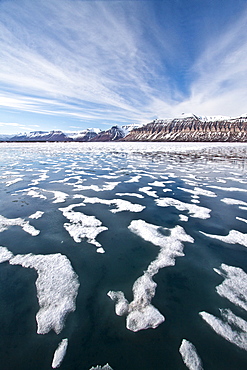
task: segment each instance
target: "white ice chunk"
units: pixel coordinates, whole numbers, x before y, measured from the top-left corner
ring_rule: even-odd
[[[5,216],[0,215],[0,232],[2,232],[8,229],[9,227],[14,226],[19,226],[26,232],[33,236],[36,236],[41,232],[29,224],[29,221],[25,221],[25,220],[21,218],[10,219],[3,217]]]
[[[247,223],[247,219],[239,218],[241,217],[236,217],[237,220]]]
[[[226,265],[222,263],[221,270],[215,269],[213,270],[220,275],[224,277],[225,279],[220,285],[216,287],[216,290],[219,295],[227,299],[236,305],[237,305],[247,311],[247,274],[240,268]]]
[[[73,207],[85,206],[85,203],[74,204],[64,208],[58,208],[63,214],[71,223],[64,223],[64,228],[68,231],[70,235],[74,240],[75,242],[80,243],[85,238],[89,243],[93,244],[98,247],[101,247],[101,244],[98,242],[96,240],[97,235],[104,231],[108,229],[107,227],[103,226],[101,221],[94,216],[89,216],[82,213],[73,211]]]
[[[96,252],[101,254],[105,253],[105,251],[102,247],[98,247],[100,248],[97,248]]]
[[[138,175],[136,176],[135,176],[130,179],[124,182],[127,183],[132,183],[137,182],[138,183],[142,176]]]
[[[200,196],[201,195],[211,197],[217,197],[217,196],[214,192],[207,190],[204,189],[199,187],[194,187],[193,191],[192,189],[182,188],[178,187],[179,190],[183,190],[181,191],[187,192],[196,196]]]
[[[165,186],[164,182],[159,181],[155,181],[151,183],[148,183],[149,186],[164,187],[165,187]]]
[[[20,191],[20,190],[16,192],[26,192],[28,196],[30,196],[34,198],[46,199],[48,198],[44,195],[42,193],[43,190],[37,187],[29,187],[31,188],[24,189]]]
[[[126,298],[125,297],[123,292],[119,291],[115,292],[113,291],[109,291],[107,294],[112,300],[116,302],[115,309],[115,311],[118,316],[122,316],[128,313],[129,308],[129,304]]]
[[[75,302],[79,286],[78,278],[71,265],[69,260],[66,256],[59,254],[43,255],[35,255],[31,254],[23,255],[17,255],[8,262],[13,265],[20,265],[26,268],[33,268],[37,271],[38,277],[36,281],[37,295],[40,308],[36,316],[37,324],[37,334],[45,334],[53,329],[58,335],[63,328],[65,319],[68,313],[76,310]]]
[[[59,191],[52,191],[54,195],[54,199],[53,203],[60,203],[65,202],[66,199],[69,195],[66,193]]]
[[[228,309],[220,310],[222,317],[224,321],[219,318],[215,317],[215,316],[204,311],[200,313],[201,316],[214,331],[228,341],[233,344],[247,351],[247,322],[241,318],[232,313],[232,311]]]
[[[240,200],[229,198],[225,198],[221,199],[221,201],[227,204],[232,205],[247,206],[247,202],[245,202]]]
[[[179,216],[179,220],[182,221],[187,222],[189,218],[188,217],[188,216],[181,214]]]
[[[58,347],[55,352],[54,355],[52,363],[52,368],[56,368],[60,367],[61,364],[66,353],[67,348],[68,344],[68,340],[66,337],[65,339],[61,339],[63,340],[59,343]]]
[[[144,196],[140,194],[136,193],[116,193],[117,196],[129,196],[136,197],[141,199],[145,197]]]
[[[33,214],[29,216],[29,218],[34,219],[38,219],[45,213],[41,211],[38,211]]]
[[[112,300],[116,301],[115,311],[117,315],[127,315],[126,323],[126,327],[130,330],[135,332],[141,330],[151,328],[155,328],[162,323],[165,319],[164,317],[151,303],[152,298],[154,297],[157,284],[153,281],[152,277],[158,273],[159,269],[169,266],[173,266],[175,263],[175,258],[183,255],[183,246],[182,241],[194,242],[193,238],[186,234],[184,230],[181,226],[177,226],[173,229],[168,229],[147,223],[143,220],[133,220],[129,226],[128,229],[146,241],[150,242],[161,249],[155,260],[151,262],[146,271],[135,282],[132,289],[133,293],[133,301],[129,304],[122,291],[115,292],[111,291],[107,294]]]
[[[226,243],[233,244],[239,244],[244,246],[247,247],[247,234],[242,233],[239,231],[235,230],[231,230],[228,235],[224,236],[205,233],[201,231],[200,232],[208,237],[212,238],[217,239]]]
[[[10,260],[13,256],[13,254],[5,247],[0,246],[0,263],[2,263]]]
[[[100,187],[97,185],[78,185],[74,184],[75,190],[83,191],[84,190],[92,190],[97,192],[104,191],[110,191],[114,189],[120,182],[106,182],[106,184],[105,184]]]
[[[7,181],[6,184],[7,187],[12,185],[23,180],[23,178],[21,177],[17,177],[19,178],[16,178],[12,180]]]
[[[92,367],[88,370],[113,370],[111,366],[107,363],[107,364],[102,367],[99,365],[97,365],[96,367]]]
[[[156,193],[156,191],[152,191],[152,187],[148,186],[149,187],[145,187],[139,188],[139,191],[144,193],[151,197],[157,198],[158,197]]]
[[[207,187],[211,188],[225,191],[238,192],[247,192],[247,189],[232,187],[226,187],[212,186],[208,185]]]
[[[203,369],[201,360],[197,353],[195,346],[192,343],[185,339],[183,339],[181,345],[179,349],[179,351],[186,366],[191,370],[201,370]]]
[[[162,198],[155,200],[156,204],[159,206],[164,207],[173,206],[180,211],[188,210],[188,211],[191,216],[192,217],[204,219],[210,218],[210,214],[211,210],[207,208],[195,205],[196,204],[185,203],[176,199],[167,197],[168,198]]]
[[[120,199],[113,199],[109,200],[105,199],[101,199],[96,197],[85,197],[84,199],[84,203],[96,204],[94,203],[109,205],[107,206],[116,205],[116,207],[117,208],[109,210],[113,213],[122,212],[122,211],[137,212],[141,212],[146,207],[139,204],[132,203],[128,201]]]

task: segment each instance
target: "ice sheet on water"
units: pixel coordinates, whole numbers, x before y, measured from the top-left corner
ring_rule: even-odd
[[[35,255],[31,254],[23,255],[16,255],[8,261],[12,265],[20,265],[26,268],[33,268],[37,271],[38,277],[36,281],[37,295],[38,301],[40,308],[36,316],[37,324],[37,334],[45,334],[53,329],[58,334],[62,331],[67,313],[75,311],[75,302],[79,286],[78,278],[72,267],[70,262],[67,257],[59,253],[58,254],[44,255]]]
[[[221,199],[221,201],[227,204],[232,205],[247,206],[247,202],[245,202],[240,200],[229,198],[225,198]]]
[[[25,221],[24,219],[20,218],[9,219],[1,215],[0,216],[0,232],[2,232],[8,229],[9,227],[14,226],[19,226],[26,232],[33,236],[35,236],[39,235],[40,231],[36,229],[31,225],[30,226],[29,221]]]
[[[23,177],[20,177],[16,178],[12,180],[10,180],[6,182],[6,186],[8,187],[14,184],[23,180]]]
[[[221,317],[222,315],[223,320],[211,314],[204,311],[199,314],[213,330],[219,335],[231,343],[247,351],[247,322],[241,318],[237,316],[229,309],[220,309]]]
[[[58,208],[63,214],[71,223],[64,223],[64,228],[68,231],[70,235],[74,240],[75,242],[80,243],[84,238],[89,243],[93,244],[98,247],[101,247],[101,245],[96,239],[97,235],[109,228],[102,226],[102,222],[94,216],[89,216],[77,211],[77,212],[73,211],[73,208],[86,205],[83,203],[79,203],[77,204],[73,204],[67,207],[63,208]],[[102,250],[98,251],[101,252]]]
[[[242,218],[238,217],[236,217],[237,220],[247,223],[247,219]]]
[[[195,196],[199,196],[201,195],[209,197],[217,197],[217,196],[214,192],[207,190],[204,189],[199,187],[194,187],[194,189],[189,189],[180,187],[176,188],[185,192],[187,192]]]
[[[116,301],[115,311],[118,316],[127,315],[126,323],[126,327],[130,330],[135,332],[141,330],[151,328],[155,328],[162,323],[165,319],[164,317],[151,303],[152,298],[154,297],[157,284],[153,281],[152,277],[158,273],[159,269],[169,266],[173,266],[175,263],[175,258],[183,255],[183,246],[182,241],[193,242],[193,238],[185,233],[184,229],[180,226],[170,229],[164,228],[148,223],[143,220],[133,220],[129,226],[130,231],[131,231],[146,241],[150,242],[161,249],[155,260],[151,262],[147,269],[142,276],[137,279],[133,285],[132,289],[133,293],[133,301],[129,304],[122,291],[115,292],[111,291],[107,294],[112,300]]]
[[[65,339],[61,339],[63,340],[59,343],[58,347],[55,352],[54,355],[52,363],[52,368],[56,368],[60,367],[61,364],[63,360],[67,350],[68,343],[68,339],[66,337]]]
[[[92,367],[88,370],[113,370],[111,366],[107,363],[107,364],[102,367],[99,365],[97,365],[96,367]]]
[[[237,230],[230,230],[229,234],[225,236],[217,235],[210,234],[200,231],[202,234],[208,237],[216,239],[226,243],[233,244],[239,244],[244,246],[247,247],[247,234],[241,232]]]
[[[65,202],[66,199],[69,195],[66,193],[59,191],[52,191],[53,195],[54,193],[54,198],[52,199],[54,199],[53,203],[60,203]]]
[[[201,359],[200,358],[197,353],[195,346],[192,343],[185,339],[183,339],[181,345],[179,349],[179,351],[185,364],[188,368],[190,370],[203,370],[202,363]]]
[[[214,269],[215,272],[224,277],[224,281],[218,286],[216,288],[217,293],[221,296],[228,299],[228,300],[242,308],[247,311],[247,275],[241,268],[237,267],[229,266],[223,263],[219,269]]]
[[[160,198],[156,200],[155,201],[158,206],[165,207],[174,206],[177,210],[182,211],[188,211],[191,217],[199,218],[204,219],[210,218],[210,214],[211,210],[205,207],[200,206],[193,204],[183,202],[177,199],[166,197],[168,198]]]
[[[146,207],[139,204],[132,203],[128,201],[120,199],[110,199],[112,200],[103,199],[95,197],[84,197],[84,203],[97,204],[103,204],[111,206],[111,205],[115,205],[117,207],[114,209],[109,210],[113,213],[115,213],[124,211],[135,212],[140,212],[144,209],[146,208]]]
[[[47,197],[46,196],[42,194],[43,190],[37,187],[29,187],[31,188],[23,189],[16,192],[26,192],[27,195],[32,197],[35,198],[47,199]]]
[[[116,193],[117,196],[127,196],[136,197],[142,199],[144,198],[144,196],[140,194],[136,193]]]
[[[130,177],[132,178],[126,181],[123,182],[127,183],[136,183],[134,182],[138,183],[142,176],[141,175],[137,175],[137,176]]]
[[[206,186],[213,189],[214,189],[226,191],[235,192],[247,192],[247,189],[234,187],[222,187],[210,185]]]
[[[38,219],[45,213],[42,211],[36,211],[35,213],[29,216],[29,218],[34,219]]]
[[[0,246],[0,263],[2,263],[10,260],[13,256],[13,254],[5,247]]]
[[[158,197],[156,193],[156,191],[152,191],[152,187],[150,186],[145,187],[139,188],[139,191],[142,192],[151,197],[157,198]]]
[[[97,185],[81,185],[73,184],[75,188],[74,190],[79,191],[88,190],[92,190],[97,192],[106,191],[110,191],[114,189],[120,182],[106,182],[106,184],[104,184],[100,187]]]

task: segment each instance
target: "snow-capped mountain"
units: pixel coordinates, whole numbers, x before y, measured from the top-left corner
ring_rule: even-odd
[[[38,131],[11,136],[7,135],[0,136],[0,141],[52,141],[74,141],[78,142],[93,141],[183,141],[234,141],[247,142],[247,114],[243,114],[238,117],[216,116],[197,116],[192,113],[184,113],[174,118],[164,119],[156,119],[147,124],[141,125],[136,124],[120,126],[112,126],[109,130],[102,131],[96,128],[92,128],[79,132],[75,132],[65,133],[61,131],[52,131],[48,132]]]
[[[206,117],[200,117],[193,114],[185,114],[172,119],[160,120],[157,119],[140,128],[134,129],[122,140],[127,141],[176,141],[185,142],[208,141],[217,142],[215,141],[242,142],[247,142],[247,118],[245,114],[234,118],[222,116]]]

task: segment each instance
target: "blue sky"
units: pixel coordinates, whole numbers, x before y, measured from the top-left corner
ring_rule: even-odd
[[[0,0],[0,133],[14,133],[26,131],[60,129],[66,131],[79,131],[89,127],[97,127],[104,130],[116,124],[146,123],[155,118],[165,118],[174,117],[184,112],[192,112],[198,115],[222,115],[235,116],[246,113],[247,93],[247,0],[121,0],[97,0]]]

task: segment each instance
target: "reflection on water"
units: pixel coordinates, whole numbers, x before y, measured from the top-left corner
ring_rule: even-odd
[[[247,296],[246,287],[247,273],[246,244],[247,184],[246,171],[247,153],[245,144],[182,143],[1,143],[0,148],[0,185],[1,193],[0,216],[0,313],[1,331],[0,336],[1,362],[4,369],[48,369],[58,367],[71,370],[97,368],[120,370],[153,369],[245,369],[247,361]]]

